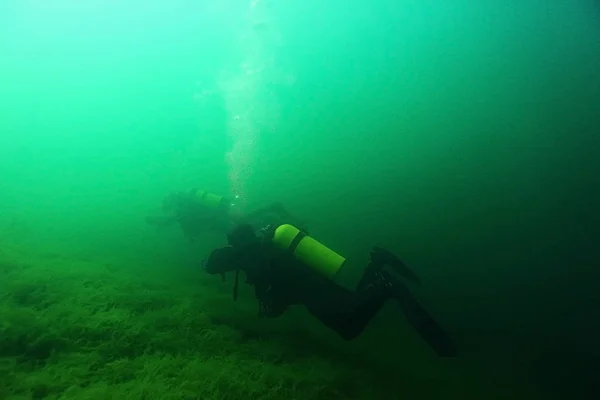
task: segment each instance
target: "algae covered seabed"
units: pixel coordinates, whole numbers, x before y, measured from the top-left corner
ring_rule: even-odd
[[[293,311],[277,321],[256,319],[256,304],[248,288],[243,289],[237,304],[231,300],[231,280],[224,283],[158,248],[151,255],[140,251],[114,251],[69,243],[51,244],[32,241],[11,244],[4,238],[0,254],[0,399],[379,399],[414,398],[533,398],[535,394],[516,381],[506,372],[491,371],[466,357],[453,360],[441,360],[432,355],[405,325],[386,331],[392,308],[383,311],[360,339],[348,344],[318,325],[302,310]]]

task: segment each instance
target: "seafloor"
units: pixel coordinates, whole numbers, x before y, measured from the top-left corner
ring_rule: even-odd
[[[437,359],[407,326],[388,328],[389,310],[376,318],[362,337],[352,342],[345,342],[314,322],[303,310],[294,311],[277,320],[257,320],[255,299],[246,287],[235,304],[231,297],[231,282],[223,283],[217,278],[203,275],[199,270],[135,251],[94,251],[89,242],[86,247],[30,242],[8,243],[4,239],[0,247],[0,399],[285,399],[290,400],[333,399],[496,399],[535,398],[535,393],[508,378],[508,373],[493,371],[468,357],[446,360]]]

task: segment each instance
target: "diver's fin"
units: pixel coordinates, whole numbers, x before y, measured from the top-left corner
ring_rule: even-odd
[[[411,281],[412,282],[420,285],[421,281],[419,277],[407,266],[395,255],[389,251],[383,248],[378,246],[374,246],[371,252],[371,261],[380,266],[388,265],[390,267],[401,276]]]
[[[397,281],[394,284],[395,298],[410,324],[438,355],[442,357],[455,357],[457,352],[455,345],[450,337],[444,331],[440,326],[419,303],[415,297],[410,292],[401,282]]]
[[[409,268],[404,264],[401,260],[397,259],[396,262],[390,264],[390,267],[399,274],[403,277],[411,281],[412,282],[420,285],[421,281],[419,277]]]

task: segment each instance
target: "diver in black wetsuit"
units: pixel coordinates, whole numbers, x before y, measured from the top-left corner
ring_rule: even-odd
[[[420,283],[416,275],[393,254],[382,248],[374,247],[370,255],[370,260],[354,292],[333,282],[332,278],[345,262],[344,258],[321,244],[302,231],[291,225],[270,226],[262,230],[262,237],[257,235],[251,224],[238,225],[227,237],[229,245],[212,251],[203,266],[209,274],[223,274],[236,270],[234,299],[237,299],[239,270],[244,271],[248,284],[254,287],[256,297],[259,301],[259,317],[277,317],[283,314],[288,307],[294,305],[304,305],[311,314],[346,340],[350,340],[358,336],[388,299],[396,299],[409,322],[438,355],[447,357],[454,356],[456,351],[451,340],[418,302],[402,282],[385,269],[386,265],[402,276],[416,283]]]
[[[193,189],[187,192],[178,192],[170,194],[164,198],[162,206],[163,215],[148,216],[145,221],[152,226],[165,227],[179,224],[185,236],[191,241],[208,230],[214,230],[224,233],[232,229],[235,225],[245,223],[250,224],[257,228],[269,224],[277,224],[289,223],[303,226],[303,222],[290,213],[279,203],[273,203],[268,206],[244,213],[227,198],[204,191]]]

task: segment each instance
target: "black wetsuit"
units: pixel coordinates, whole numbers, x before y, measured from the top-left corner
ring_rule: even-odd
[[[291,253],[281,250],[271,242],[258,242],[245,248],[226,263],[207,261],[206,271],[211,274],[222,274],[236,270],[242,270],[246,276],[246,282],[252,286],[259,301],[259,317],[279,317],[291,305],[304,305],[310,313],[331,329],[335,330],[342,338],[349,340],[358,336],[373,317],[392,295],[390,291],[386,290],[384,282],[376,282],[371,270],[367,269],[356,291],[350,291],[309,268],[297,260]]]
[[[384,265],[389,265],[394,262],[401,262],[392,254],[381,248],[375,248],[371,254],[371,260],[365,269],[356,289],[352,292],[313,270],[298,260],[288,251],[282,250],[269,240],[251,240],[242,245],[234,245],[229,234],[230,246],[214,250],[204,265],[205,270],[211,274],[223,274],[233,271],[237,272],[233,298],[237,298],[238,272],[243,271],[246,276],[246,282],[254,288],[256,297],[259,302],[259,316],[272,318],[280,316],[292,305],[304,305],[311,314],[346,340],[351,340],[359,335],[388,299],[393,298],[398,302],[408,321],[425,341],[441,356],[453,356],[456,351],[451,340],[418,302],[402,282],[383,269]],[[411,276],[412,272],[400,271],[403,276],[418,282],[418,278]],[[252,228],[248,226],[235,228],[238,232],[244,230],[253,234]]]

